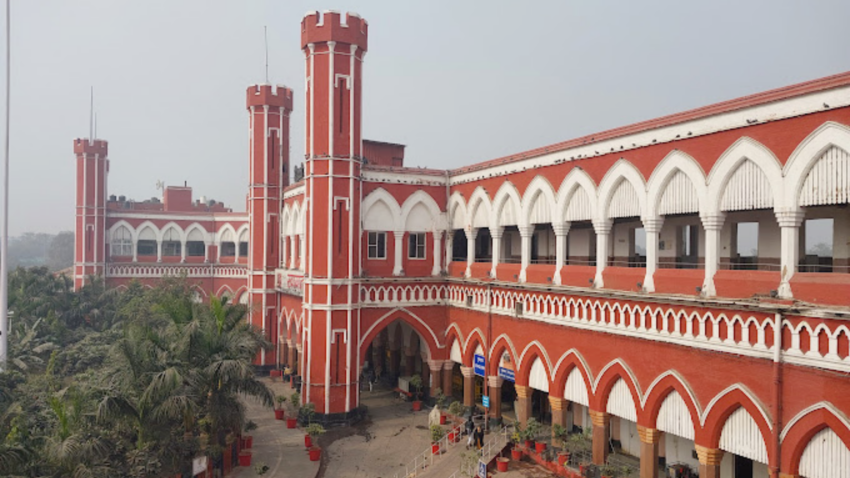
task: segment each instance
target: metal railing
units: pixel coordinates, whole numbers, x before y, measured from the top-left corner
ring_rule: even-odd
[[[509,430],[514,425],[505,425],[497,432],[492,434],[490,440],[485,443],[479,453],[479,458],[487,462],[493,459],[496,455],[502,451],[507,444],[510,435]],[[458,475],[463,476],[472,477],[476,476],[476,471],[477,463],[468,463],[462,462],[459,470],[452,474],[449,478],[456,478]],[[471,465],[472,469],[469,468]]]
[[[454,443],[449,440],[449,433],[447,433],[441,438],[439,442],[434,443],[425,450],[417,454],[412,461],[405,465],[404,472],[400,471],[395,473],[394,478],[411,478],[417,476],[418,473],[433,465],[435,457],[441,456],[448,450],[450,445],[455,444],[460,442],[460,437],[462,425],[452,425],[449,430],[456,430]],[[439,453],[435,455],[432,448],[435,443],[441,448]]]

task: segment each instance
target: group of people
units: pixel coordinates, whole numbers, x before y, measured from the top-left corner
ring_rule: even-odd
[[[475,424],[472,416],[470,416],[464,425],[466,433],[468,437],[466,448],[474,447],[475,449],[480,451],[483,447],[484,441],[484,432],[481,425],[477,425]]]

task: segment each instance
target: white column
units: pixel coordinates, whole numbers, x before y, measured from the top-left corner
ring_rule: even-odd
[[[494,278],[496,277],[497,267],[500,261],[502,240],[504,231],[504,227],[500,226],[491,228],[490,232],[492,240],[492,266],[490,274]]]
[[[716,296],[716,290],[714,282],[714,276],[719,268],[720,252],[720,235],[725,219],[725,213],[715,213],[701,216],[701,220],[705,231],[706,244],[705,249],[705,276],[704,283],[702,287],[701,295],[705,297],[712,297]]]
[[[467,239],[467,268],[465,274],[466,278],[471,276],[471,266],[475,260],[475,240],[477,236],[479,228],[468,227],[465,231]]]
[[[534,230],[534,225],[518,226],[521,239],[521,270],[519,276],[519,282],[526,282],[526,270],[530,262],[531,250],[531,240]]]
[[[163,241],[159,240],[157,242],[157,262],[161,262],[162,260],[162,242]]]
[[[778,295],[782,298],[793,298],[790,281],[797,270],[799,258],[799,237],[800,233],[799,229],[805,215],[804,211],[797,209],[774,211],[781,230],[780,260],[781,270],[781,281],[778,290]]]
[[[646,218],[642,219],[646,235],[646,273],[643,282],[643,291],[650,293],[655,291],[654,282],[654,274],[657,269],[658,263],[659,237],[660,231],[663,225],[664,217],[655,217],[653,218]]]
[[[134,263],[138,261],[138,247],[137,240],[133,240],[132,245],[133,249],[132,256],[132,262],[134,262]]]
[[[289,269],[296,269],[296,245],[295,241],[297,236],[291,234],[288,238],[290,245]]]
[[[569,221],[562,224],[554,224],[552,225],[556,238],[556,256],[555,273],[553,280],[556,285],[561,285],[561,272],[566,260],[566,241],[570,228],[571,224]]]
[[[441,271],[441,251],[442,231],[433,231],[433,259],[432,276],[439,276]]]
[[[305,268],[305,233],[300,233],[299,236],[299,269],[303,271]]]
[[[186,258],[187,254],[186,249],[186,243],[185,241],[181,241],[181,262],[186,262]]]
[[[448,265],[452,262],[453,258],[453,239],[455,234],[453,230],[448,230],[446,234],[446,258],[445,263],[448,270]]]
[[[608,243],[610,234],[612,227],[612,220],[608,219],[600,219],[598,220],[593,220],[593,225],[596,235],[597,242],[596,259],[596,275],[594,281],[594,288],[600,288],[604,287],[603,272],[607,264],[609,249]]]
[[[205,263],[209,263],[210,261],[209,253],[210,247],[213,244],[209,243],[204,243],[205,249],[204,259]]]
[[[284,235],[283,237],[282,235],[281,246],[280,267],[285,269],[287,265],[288,260],[289,244],[288,236]]]
[[[403,243],[404,231],[394,231],[394,264],[393,275],[398,276],[402,275],[402,257]]]

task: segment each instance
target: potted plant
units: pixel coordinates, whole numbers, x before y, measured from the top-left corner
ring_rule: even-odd
[[[534,445],[536,451],[541,452],[536,448],[535,441],[542,427],[542,425],[534,418],[529,418],[523,431],[524,434],[525,446],[530,449]],[[545,450],[545,443],[544,448]]]
[[[440,441],[444,435],[444,431],[442,427],[438,424],[430,425],[430,433],[432,444],[432,454],[436,455],[440,453]]]
[[[497,470],[500,472],[507,472],[508,470],[508,464],[510,460],[509,458],[505,457],[498,457],[497,459],[496,457],[497,466]]]
[[[458,401],[453,401],[448,408],[448,413],[454,416],[456,421],[460,421],[461,418],[464,412],[464,406]]]
[[[310,461],[319,461],[321,454],[321,448],[313,444],[313,439],[325,433],[325,430],[323,426],[317,423],[310,423],[306,428],[307,434],[304,441],[309,440],[310,444],[308,445]]]
[[[523,433],[518,424],[516,429],[511,435],[511,440],[514,445],[511,450],[511,456],[513,460],[519,461],[522,457],[522,451],[517,447],[523,440]]]
[[[570,455],[570,451],[567,446],[568,432],[567,428],[558,424],[554,424],[552,428],[553,439],[555,440],[554,446],[556,444],[562,448],[558,455],[558,464],[562,466],[569,460]]]
[[[413,411],[421,411],[421,392],[423,385],[422,377],[418,374],[414,374],[410,379],[410,385],[416,390],[413,394]]]
[[[287,397],[282,395],[276,396],[277,406],[275,410],[275,416],[276,420],[283,420],[285,416],[284,406],[287,401]]]
[[[292,429],[296,428],[298,418],[296,412],[300,404],[300,395],[297,391],[291,394],[289,400],[290,412],[290,416],[286,420],[287,428]]]
[[[447,398],[443,393],[441,388],[437,387],[434,392],[435,394],[435,403],[437,407],[441,412],[440,417],[440,424],[443,425],[446,423],[446,417],[444,412],[443,412]]]
[[[243,440],[244,446],[242,447],[248,449],[252,448],[253,437],[249,433],[257,428],[257,424],[251,420],[248,420],[243,426],[243,434],[244,432]]]
[[[600,467],[600,473],[603,478],[615,478],[619,477],[620,467],[616,466],[612,464],[608,463]]]
[[[254,469],[255,473],[259,476],[263,475],[269,471],[269,466],[261,462],[258,463],[254,465]]]

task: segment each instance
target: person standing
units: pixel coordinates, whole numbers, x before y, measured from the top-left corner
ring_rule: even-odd
[[[475,429],[473,434],[474,444],[475,448],[480,452],[483,447],[484,436],[484,432],[480,424]]]
[[[467,436],[467,447],[466,445],[467,451],[474,443],[474,436],[473,436],[475,425],[471,414],[468,419],[464,425]]]

